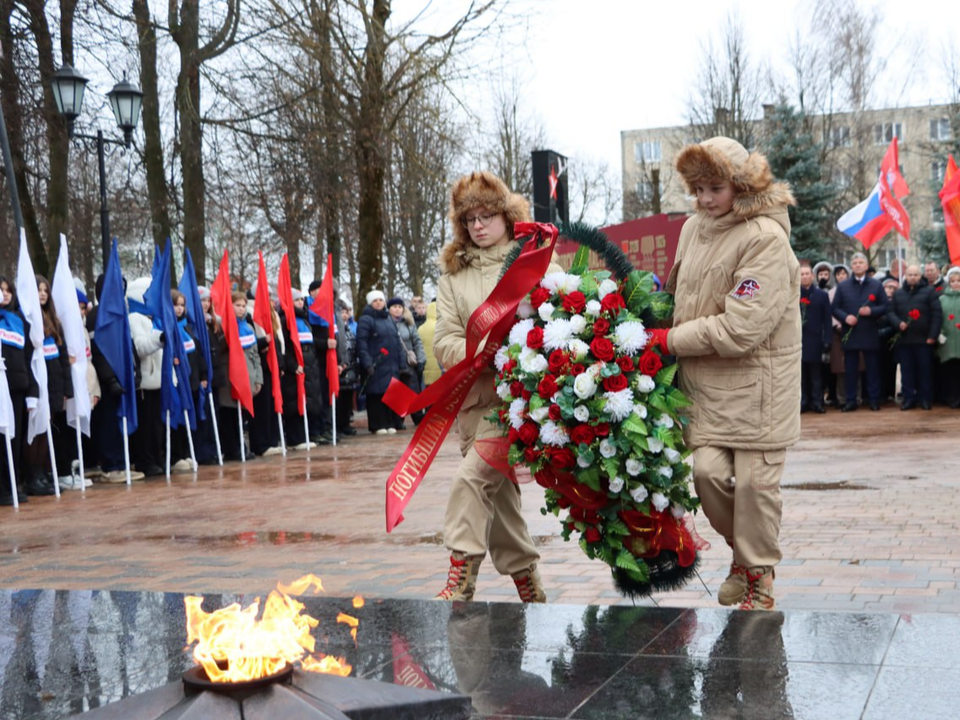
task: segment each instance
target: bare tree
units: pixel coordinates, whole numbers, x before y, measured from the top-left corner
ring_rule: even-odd
[[[493,127],[481,141],[483,159],[486,168],[502,179],[512,190],[529,198],[533,197],[532,151],[545,148],[547,143],[542,118],[529,110],[523,101],[522,83],[516,74],[505,79],[492,81]]]
[[[600,159],[573,157],[568,166],[568,177],[570,192],[570,217],[580,222],[587,222],[601,226],[610,224],[617,213],[622,199],[622,192],[617,174],[611,170],[606,161]]]
[[[727,17],[718,39],[710,38],[702,47],[703,64],[692,95],[688,102],[688,119],[696,136],[702,139],[718,135],[722,135],[735,139],[748,148],[756,146],[755,121],[760,116],[763,97],[768,83],[765,72],[753,62],[747,50],[742,20],[736,12],[731,12]]]

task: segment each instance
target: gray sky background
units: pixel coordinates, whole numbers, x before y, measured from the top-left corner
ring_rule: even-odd
[[[516,73],[526,85],[531,111],[541,115],[551,148],[568,156],[581,155],[606,159],[613,171],[620,171],[620,134],[622,130],[680,124],[685,121],[685,103],[703,60],[700,44],[719,32],[731,10],[738,10],[744,25],[748,51],[756,60],[768,60],[775,69],[788,74],[788,46],[798,27],[804,24],[814,4],[811,0],[741,0],[734,2],[619,0],[513,0],[511,11],[529,19],[516,21],[515,39],[526,44],[512,49],[502,46],[504,73]],[[947,102],[949,93],[941,70],[943,49],[952,38],[955,48],[960,42],[960,8],[949,0],[861,1],[860,7],[881,15],[884,21],[877,42],[887,49],[890,83],[876,92],[876,106],[896,106]],[[401,0],[394,5],[396,16],[423,7],[423,0]],[[465,7],[462,0],[436,2],[427,14]],[[473,109],[482,111],[484,95],[481,83],[468,96]],[[921,58],[909,79],[903,70],[916,53]],[[476,52],[489,53],[491,49],[480,47]]]

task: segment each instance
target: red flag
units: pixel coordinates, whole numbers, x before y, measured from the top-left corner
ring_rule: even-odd
[[[259,258],[259,268],[253,320],[265,331],[267,342],[267,363],[270,370],[275,412],[283,413],[279,366],[275,342],[272,312],[266,273],[262,252],[258,252]]]
[[[240,343],[237,319],[233,310],[231,285],[230,281],[228,253],[225,249],[216,279],[210,289],[214,310],[220,316],[228,352],[229,379],[231,387],[231,396],[253,415],[252,393],[245,355]]]
[[[960,172],[954,159],[951,154],[948,159],[943,186],[939,193],[944,215],[944,224],[951,263],[955,265],[960,264]]]
[[[295,355],[298,367],[304,368],[303,350],[300,343],[292,295],[292,289],[288,256],[284,254],[280,266],[277,284],[277,292]],[[296,374],[297,386],[297,411],[302,416],[304,412],[305,388],[305,377],[302,371]]]
[[[910,218],[900,200],[910,194],[909,187],[899,171],[898,149],[897,138],[894,136],[881,164],[879,181],[880,195],[880,205],[892,222],[898,233],[909,241],[910,237]]]
[[[902,199],[910,195],[910,189],[900,172],[898,148],[898,140],[895,136],[889,145],[881,164],[881,173],[886,181],[887,186],[898,198]]]
[[[328,254],[326,269],[321,286],[309,310],[327,323],[328,327],[328,335],[329,339],[335,339],[335,329],[332,266],[332,256]],[[339,396],[339,369],[336,350],[327,348],[326,369],[330,395]]]

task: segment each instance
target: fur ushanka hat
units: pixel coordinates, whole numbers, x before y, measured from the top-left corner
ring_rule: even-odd
[[[454,240],[442,249],[439,260],[441,267],[445,272],[456,273],[467,265],[469,251],[475,247],[466,228],[462,226],[462,221],[467,212],[475,208],[482,207],[490,212],[503,214],[509,237],[513,239],[513,227],[515,222],[527,222],[531,219],[528,201],[523,196],[511,192],[504,182],[494,175],[485,171],[477,171],[459,178],[453,185],[448,216],[452,224]]]
[[[732,212],[741,217],[752,217],[764,210],[780,205],[796,205],[788,183],[775,182],[767,160],[760,152],[750,153],[737,141],[724,137],[715,137],[701,143],[685,146],[676,157],[675,165],[690,194],[696,196],[696,185],[729,180],[736,191]]]

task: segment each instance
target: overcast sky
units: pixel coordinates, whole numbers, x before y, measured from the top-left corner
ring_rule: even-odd
[[[567,155],[585,155],[605,158],[617,173],[620,169],[620,134],[621,130],[679,124],[685,121],[684,104],[702,61],[701,42],[720,30],[731,10],[738,10],[743,21],[749,53],[785,70],[789,40],[814,4],[811,0],[741,0],[734,2],[619,0],[512,0],[513,12],[530,7],[535,17],[526,29],[525,48],[507,52],[508,72],[515,71],[528,83],[531,110],[541,113],[552,149]],[[900,92],[905,84],[901,76],[885,98],[877,98],[885,105],[923,104],[946,101],[949,97],[937,63],[952,27],[953,43],[960,44],[960,8],[951,0],[862,1],[859,6],[881,14],[885,22],[878,43],[890,49],[890,65],[894,73],[907,63],[899,47],[921,45],[928,51],[921,68],[911,78],[906,96]],[[401,0],[393,5],[399,15],[405,7],[423,8],[423,0]],[[518,22],[518,36],[524,33]]]

